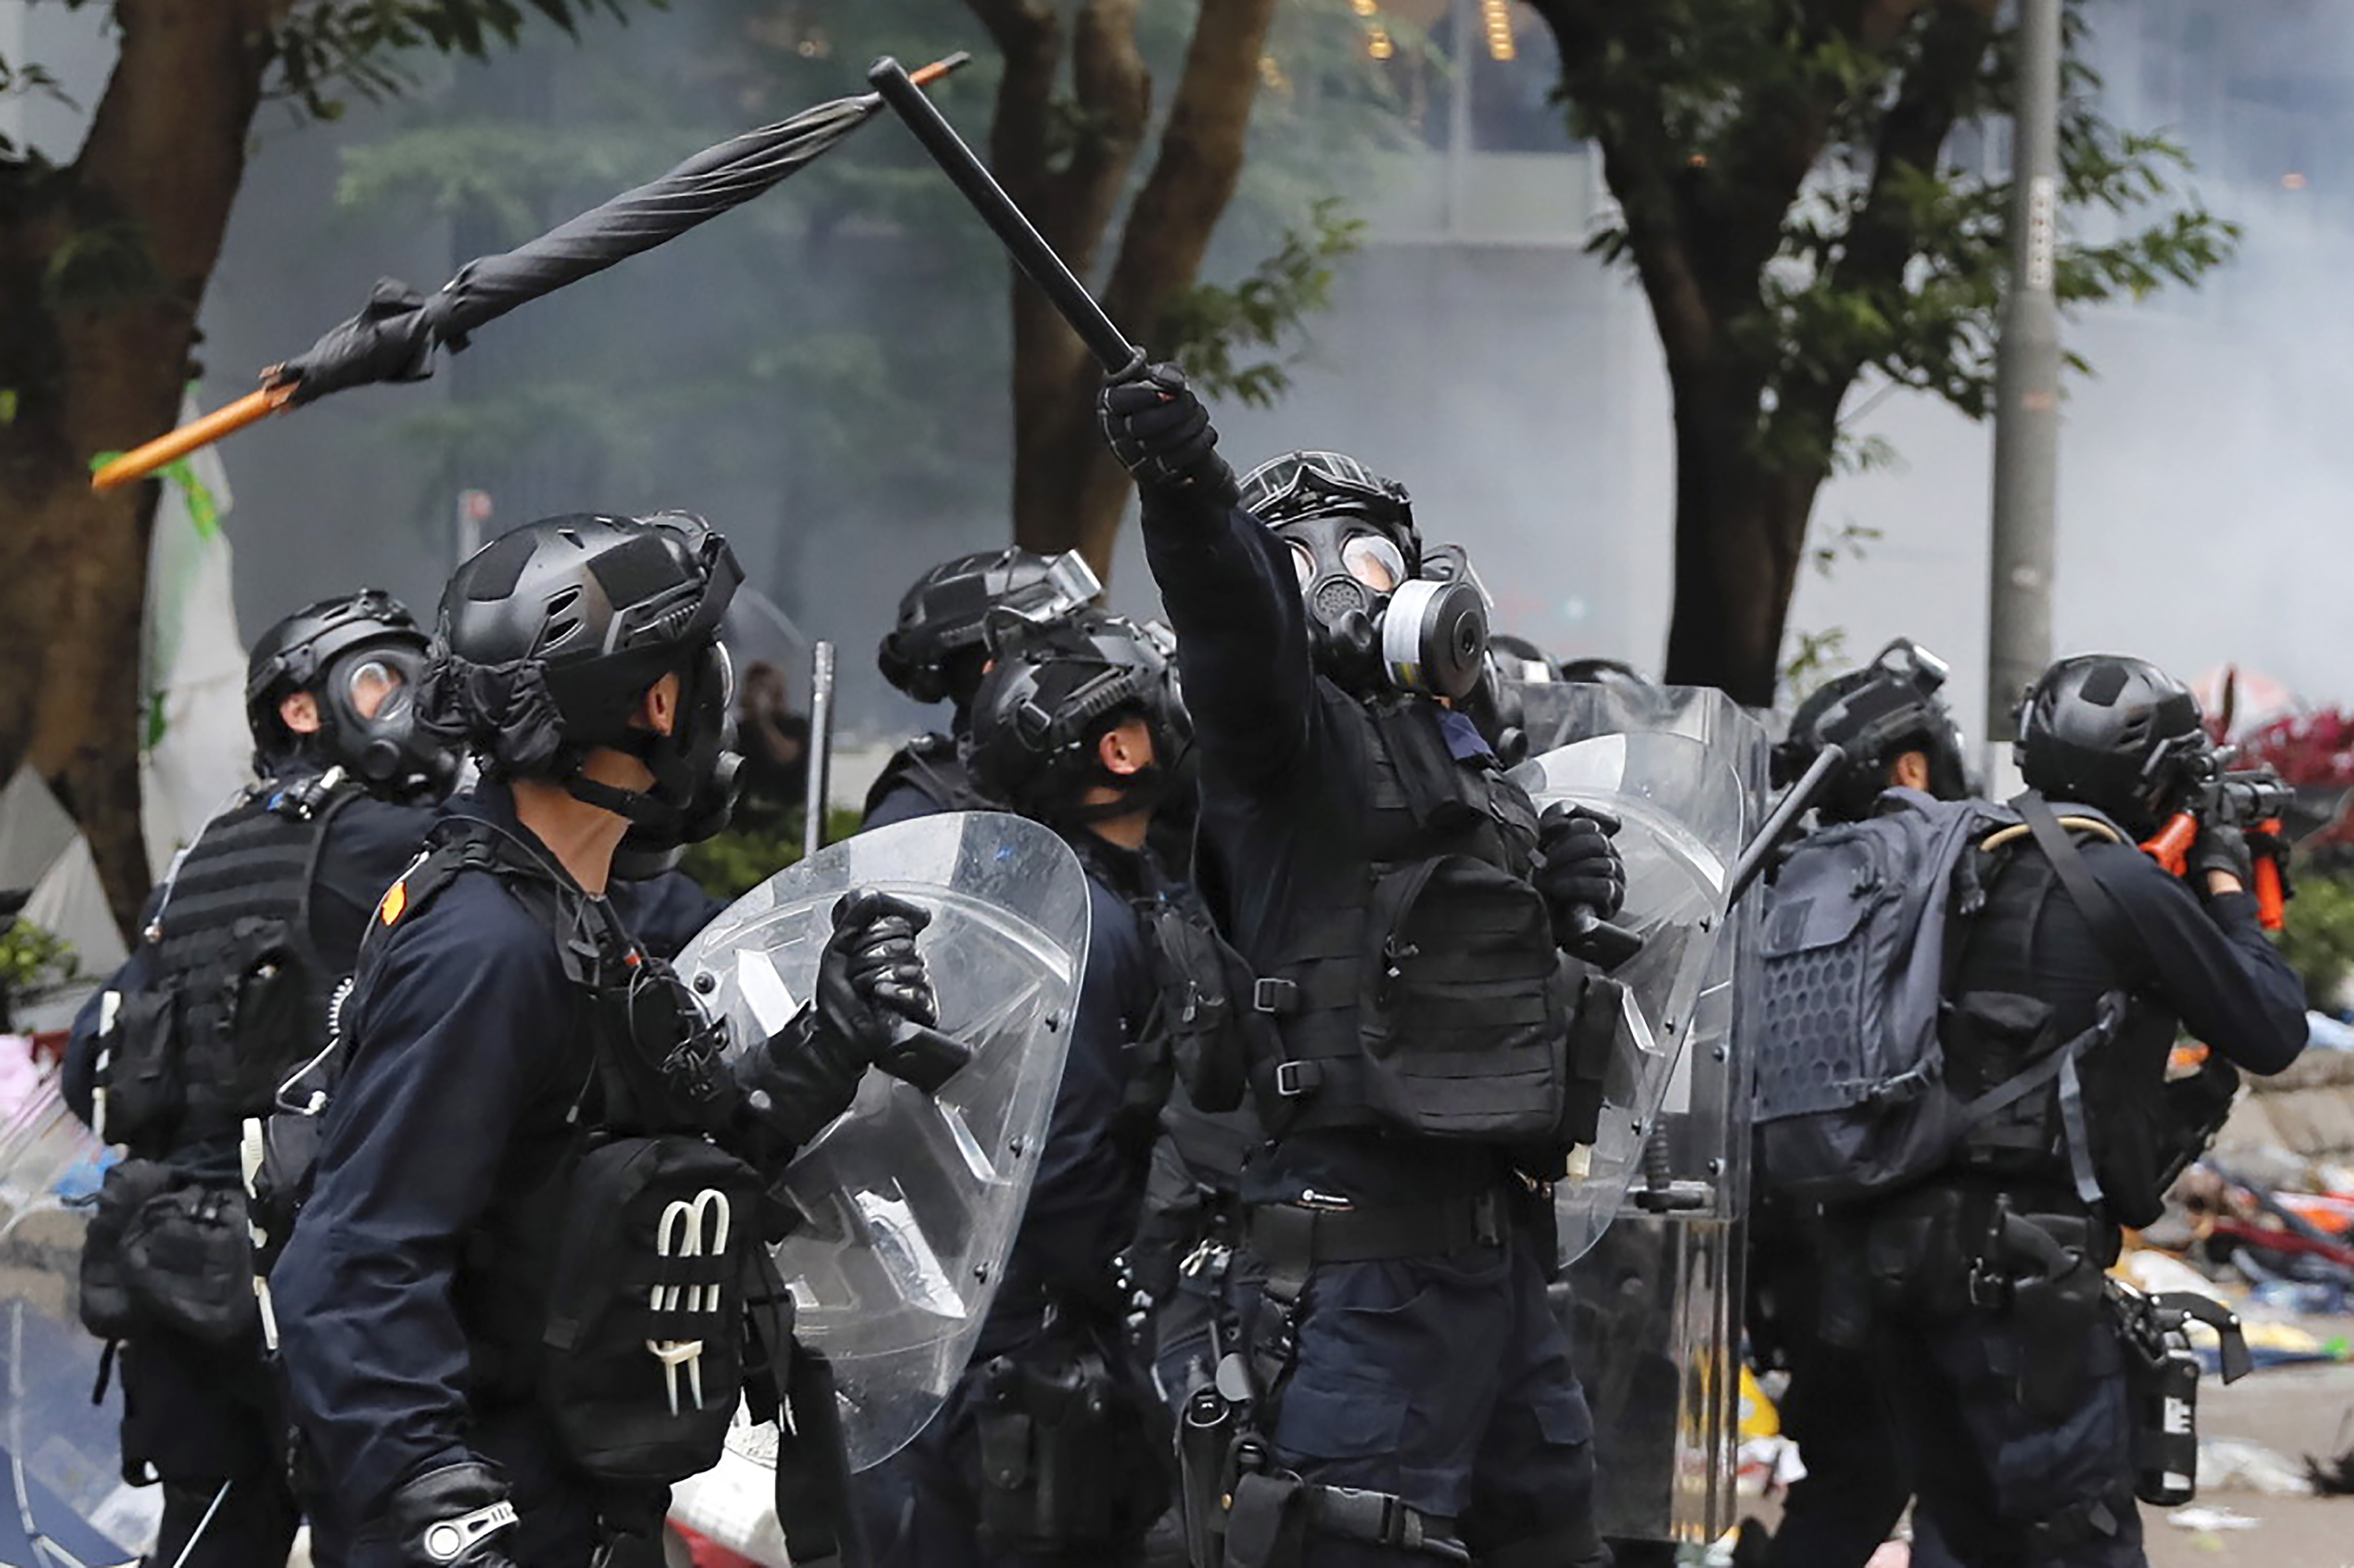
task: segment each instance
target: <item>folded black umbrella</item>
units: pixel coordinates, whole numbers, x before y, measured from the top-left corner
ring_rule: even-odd
[[[881,111],[882,97],[869,93],[829,102],[705,149],[654,181],[619,195],[511,251],[473,260],[429,298],[394,279],[379,280],[360,313],[322,336],[307,352],[263,372],[264,389],[110,463],[93,478],[95,489],[122,484],[269,413],[357,386],[429,377],[437,348],[463,349],[472,332],[524,304],[667,241],[758,196],[818,157]],[[932,81],[969,61],[960,52],[916,73],[922,81]]]

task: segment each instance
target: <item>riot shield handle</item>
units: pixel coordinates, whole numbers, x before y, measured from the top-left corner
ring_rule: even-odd
[[[1603,919],[1589,907],[1578,906],[1568,912],[1569,935],[1562,944],[1564,951],[1607,972],[1614,970],[1637,956],[1644,949],[1644,938],[1633,931]]]
[[[1836,744],[1826,744],[1799,779],[1788,789],[1740,854],[1727,885],[1726,903],[1728,907],[1736,903],[1801,816],[1817,802],[1848,758],[1845,749]]]
[[[874,1065],[929,1095],[936,1094],[974,1056],[971,1047],[939,1030],[903,1018],[895,1018],[890,1027],[891,1042],[876,1059]]]

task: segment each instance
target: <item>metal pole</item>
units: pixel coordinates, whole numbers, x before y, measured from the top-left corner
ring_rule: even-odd
[[[812,652],[809,748],[806,775],[804,854],[813,855],[823,847],[833,723],[832,702],[835,681],[835,650],[832,641],[822,640],[814,642]]]
[[[2011,223],[2012,275],[2005,303],[1998,363],[1987,710],[1989,779],[2000,770],[1996,743],[2013,739],[2012,705],[2052,659],[2051,611],[2056,511],[2061,354],[2054,281],[2062,0],[2019,0],[2020,40]]]

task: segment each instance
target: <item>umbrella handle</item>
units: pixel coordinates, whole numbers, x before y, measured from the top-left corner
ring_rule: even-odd
[[[165,465],[282,409],[294,396],[295,382],[261,388],[212,413],[180,427],[108,462],[97,471],[90,481],[92,491],[106,492],[146,477]]]

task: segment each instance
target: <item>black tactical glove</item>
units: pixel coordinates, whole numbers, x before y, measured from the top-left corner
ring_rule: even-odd
[[[2212,872],[2225,873],[2236,878],[2243,888],[2253,889],[2253,856],[2246,832],[2237,826],[2219,821],[2203,822],[2185,866],[2195,890],[2203,894],[2207,887],[2206,874]]]
[[[514,1568],[513,1561],[502,1548],[518,1521],[503,1477],[495,1467],[482,1461],[470,1460],[437,1467],[398,1487],[387,1502],[387,1516],[394,1539],[408,1563],[427,1568]]]
[[[1590,809],[1557,803],[1548,808],[1539,823],[1540,863],[1532,879],[1552,910],[1557,938],[1568,938],[1575,929],[1575,911],[1581,909],[1606,922],[1617,913],[1625,901],[1626,879],[1623,861],[1609,839],[1620,827],[1617,820]]]
[[[1098,397],[1098,420],[1114,453],[1146,493],[1182,494],[1220,506],[1232,505],[1239,492],[1232,469],[1215,451],[1218,437],[1204,408],[1176,366],[1166,363],[1147,366],[1140,356],[1129,367],[1108,377]]]
[[[2270,829],[2248,829],[2243,832],[2253,862],[2271,862],[2275,869],[2283,900],[2294,897],[2295,892],[2290,869],[2293,850],[2283,833]],[[2253,890],[2254,884],[2253,879],[2249,885]]]
[[[903,1019],[928,1025],[937,1021],[936,1003],[914,938],[929,921],[929,913],[915,904],[871,890],[857,890],[840,898],[832,910],[833,931],[821,954],[814,997],[762,1051],[749,1053],[740,1075],[753,1116],[763,1128],[797,1146],[805,1143],[851,1104],[865,1068],[894,1047],[894,1022]]]

